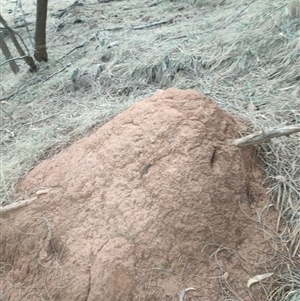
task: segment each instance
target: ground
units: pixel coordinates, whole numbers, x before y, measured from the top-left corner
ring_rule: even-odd
[[[2,222],[3,234],[1,244],[6,246],[1,261],[9,262],[12,268],[7,270],[5,279],[11,279],[10,285],[4,285],[4,296],[9,300],[15,296],[30,295],[33,288],[45,299],[66,300],[168,300],[177,299],[182,289],[194,287],[189,300],[225,300],[230,297],[236,300],[264,300],[266,296],[263,285],[256,283],[248,290],[246,284],[253,275],[275,272],[277,264],[275,230],[277,215],[269,203],[262,185],[262,171],[255,160],[253,146],[241,151],[230,142],[244,126],[218,107],[214,102],[192,90],[181,91],[173,88],[156,94],[151,98],[138,103],[119,115],[99,129],[96,133],[74,144],[50,159],[44,161],[31,171],[18,188],[18,196],[38,197],[29,206],[6,213]],[[16,247],[17,239],[21,243]]]
[[[110,1],[84,1],[82,6],[69,7],[72,1],[49,1],[47,37],[49,62],[41,64],[38,74],[28,74],[28,68],[19,61],[21,72],[14,77],[6,64],[1,67],[1,154],[3,161],[1,168],[1,197],[4,210],[10,204],[31,200],[31,204],[16,210],[25,220],[21,223],[7,222],[15,215],[4,216],[0,224],[11,227],[2,238],[7,249],[2,258],[5,284],[12,283],[10,277],[14,271],[14,288],[22,283],[29,285],[23,292],[30,297],[29,287],[36,287],[43,297],[50,299],[61,284],[62,277],[58,277],[51,290],[37,283],[32,286],[33,272],[39,273],[44,261],[50,260],[48,270],[54,273],[51,277],[56,278],[57,272],[65,273],[59,260],[69,260],[74,254],[57,250],[77,241],[63,235],[52,240],[52,229],[63,223],[62,210],[71,215],[71,228],[85,221],[91,214],[83,203],[79,207],[88,215],[79,217],[66,204],[64,210],[54,201],[56,210],[46,208],[53,193],[63,193],[61,197],[71,203],[82,197],[89,199],[92,195],[93,184],[105,185],[96,178],[91,183],[74,175],[83,173],[88,178],[91,171],[81,170],[85,165],[81,161],[73,162],[77,171],[71,171],[72,177],[61,172],[56,163],[37,165],[43,160],[75,151],[70,145],[83,138],[90,139],[111,125],[102,125],[133,104],[161,90],[174,86],[183,90],[191,88],[212,99],[221,107],[232,114],[236,123],[248,125],[232,128],[231,137],[246,134],[252,130],[269,129],[276,125],[299,123],[299,16],[289,14],[290,1],[243,2],[237,1]],[[266,171],[258,176],[255,186],[266,189],[257,196],[247,195],[248,202],[258,204],[258,209],[251,207],[241,207],[249,216],[264,206],[276,208],[281,220],[290,221],[287,225],[283,224],[284,231],[275,233],[271,217],[271,233],[282,242],[276,252],[272,252],[278,267],[285,267],[282,258],[289,258],[288,262],[297,265],[299,234],[298,219],[299,201],[299,135],[295,134],[289,138],[280,138],[251,151],[250,159]],[[193,162],[186,162],[180,157],[168,155],[162,165],[154,164],[148,157],[139,159],[140,152],[135,152],[139,139],[143,142],[157,125],[152,123],[143,131],[125,122],[128,133],[120,131],[119,146],[106,145],[114,163],[127,165],[127,160],[138,160],[129,166],[132,178],[114,173],[121,167],[116,165],[110,179],[114,188],[111,193],[118,193],[126,181],[140,180],[153,197],[162,192],[156,187],[180,185],[190,189],[196,201],[183,210],[180,231],[190,231],[182,240],[183,245],[194,245],[198,252],[209,240],[207,229],[202,231],[199,222],[204,218],[192,213],[194,209],[202,210],[198,200],[204,198],[186,180],[202,183],[195,157]],[[109,279],[95,274],[97,267],[91,264],[81,273],[112,283],[106,293],[116,298],[119,293],[116,286],[120,285],[127,296],[144,291],[136,279],[143,279],[131,269],[135,264],[130,255],[130,230],[127,225],[142,219],[158,226],[153,231],[171,240],[162,253],[173,252],[174,259],[161,259],[157,262],[146,255],[146,266],[141,264],[144,255],[136,254],[136,271],[149,268],[183,273],[180,279],[169,278],[170,286],[165,282],[154,285],[151,280],[164,279],[165,275],[152,275],[147,280],[154,299],[168,292],[172,298],[188,285],[187,278],[198,278],[197,290],[186,292],[198,299],[200,276],[184,261],[188,269],[181,268],[176,255],[179,251],[171,248],[178,217],[171,214],[167,223],[160,222],[159,216],[148,216],[149,210],[140,217],[133,212],[133,221],[127,220],[130,216],[120,214],[127,226],[123,240],[116,241],[115,249],[129,260],[125,265],[113,264]],[[23,3],[24,15],[19,7],[14,15],[15,3],[3,1],[0,13],[14,26],[22,36],[32,53],[32,47],[22,21],[25,15],[32,37],[35,23],[34,2]],[[217,163],[222,161],[222,137],[210,135],[205,144],[204,159],[217,174],[230,168],[226,165],[221,168]],[[186,129],[179,117],[167,131],[170,135],[165,138],[167,144],[178,127],[182,130],[180,144],[195,143],[193,139],[204,139],[197,131],[188,136],[193,125],[187,122]],[[224,248],[221,237],[232,250],[241,247],[247,232],[239,234],[244,229],[242,220],[240,225],[234,225],[235,235],[229,233],[229,238],[217,227],[219,235],[218,246]],[[22,264],[22,256],[15,269],[9,246],[16,249],[17,258],[24,248],[39,262]],[[108,162],[96,156],[96,141],[91,151],[80,153],[86,164],[95,159],[100,173],[110,169],[100,167]],[[74,282],[83,296],[94,296],[93,280]],[[174,110],[166,105],[163,112],[145,117],[162,124]],[[85,247],[81,237],[89,237],[88,231],[79,238],[84,259],[77,265],[82,269],[87,257],[91,258],[96,251]],[[32,233],[31,228],[37,227],[39,239],[32,242],[13,230],[21,225],[26,233]],[[264,297],[273,290],[272,281],[282,283],[281,274],[277,269],[276,277],[264,280]],[[49,177],[39,178],[46,172],[51,175],[60,172],[59,181],[67,181],[61,192],[54,189],[59,184]],[[253,172],[253,165],[246,161],[249,170],[248,179],[238,173],[238,180],[245,182],[241,194],[245,199],[245,190]],[[178,159],[183,170],[195,171],[195,179],[176,173]],[[221,269],[213,275],[221,288],[227,271]],[[179,188],[167,194],[173,202],[177,193],[185,202],[187,197]],[[255,270],[245,268],[251,275],[273,271],[271,260],[268,268]],[[185,260],[193,254],[192,265],[201,264],[201,260],[187,247]],[[120,207],[118,202],[113,200],[116,211],[132,213],[129,204]],[[163,133],[158,130],[158,138],[153,142],[152,157],[159,152],[157,142]],[[110,254],[112,246],[103,244],[100,239],[98,248]],[[228,120],[225,113],[217,118],[221,133],[225,130],[221,120]],[[230,288],[231,275],[240,271],[233,258],[231,268],[235,271],[228,274]],[[33,223],[39,208],[44,208],[46,213]],[[145,208],[137,203],[138,196],[131,199],[142,212]],[[82,188],[79,192],[70,192],[69,182],[76,188]],[[235,195],[232,208],[237,216],[237,200]],[[149,239],[154,257],[157,244]],[[192,219],[194,228],[190,228],[184,216]],[[79,73],[74,84],[71,78],[77,68]],[[232,219],[233,213],[224,211],[228,222]],[[24,241],[24,247],[15,248],[16,241]],[[229,152],[225,159],[236,158],[235,152]],[[283,300],[286,291],[279,291],[278,300]],[[241,277],[241,287],[245,287],[246,275]],[[222,254],[223,248],[216,253],[209,249],[207,254]],[[210,205],[214,199],[211,195],[205,197]],[[109,220],[111,213],[104,203],[102,207],[110,213],[105,218]],[[52,210],[62,219],[55,221]],[[154,182],[153,188],[148,182],[150,175]],[[192,234],[199,233],[199,244]],[[125,275],[125,286],[118,275]],[[151,200],[148,207],[156,212]],[[207,180],[212,181],[211,174],[205,174]],[[64,156],[61,165],[70,161]],[[92,242],[100,232],[91,235]],[[165,197],[160,206],[165,210]],[[130,144],[125,137],[134,137]],[[149,195],[145,194],[144,199],[148,203]],[[228,233],[228,225],[221,225]],[[56,259],[64,253],[68,257]],[[208,263],[208,271],[215,271]],[[268,201],[262,196],[268,192]],[[161,176],[169,172],[170,178]],[[225,188],[226,182],[217,186]],[[89,200],[93,208],[95,200]],[[233,242],[232,238],[244,238]],[[169,148],[164,144],[161,151]],[[116,219],[123,228],[122,220]],[[202,111],[195,110],[200,117]],[[35,183],[29,181],[28,177],[34,179]],[[142,153],[149,150],[144,146]],[[239,291],[239,285],[232,291]],[[63,15],[61,9],[67,9]]]

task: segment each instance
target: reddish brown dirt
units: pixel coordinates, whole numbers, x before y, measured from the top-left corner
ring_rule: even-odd
[[[254,159],[254,152],[252,148],[241,150],[230,144],[230,139],[237,137],[242,125],[221,109],[211,100],[192,90],[181,91],[173,88],[156,94],[152,97],[136,104],[99,129],[95,134],[76,143],[53,157],[39,164],[19,185],[19,193],[29,197],[39,190],[49,189],[49,193],[40,195],[36,201],[26,207],[9,212],[1,217],[1,251],[0,260],[2,264],[1,284],[3,300],[104,300],[108,301],[159,300],[182,300],[178,294],[184,289],[190,287],[196,288],[186,293],[185,300],[219,301],[232,296],[232,300],[264,300],[265,294],[260,284],[254,284],[249,290],[245,289],[250,276],[271,271],[273,251],[269,240],[257,219],[268,202],[262,184],[262,174]],[[263,214],[265,221],[276,217],[274,213]]]

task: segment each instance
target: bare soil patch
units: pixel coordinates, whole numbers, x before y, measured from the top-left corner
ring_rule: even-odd
[[[215,102],[193,90],[182,91],[173,88],[156,94],[148,99],[136,104],[109,122],[88,138],[82,139],[53,157],[40,163],[18,186],[19,197],[38,195],[38,199],[27,207],[3,214],[1,220],[1,242],[2,249],[0,261],[6,263],[1,279],[3,300],[109,300],[114,301],[145,300],[184,300],[183,290],[187,288],[196,289],[186,292],[188,300],[262,300],[266,297],[265,282],[254,284],[247,289],[247,281],[252,276],[274,271],[276,253],[273,226],[278,217],[271,208],[262,185],[263,174],[255,158],[255,150],[251,147],[241,150],[229,143],[244,126],[217,106]]]

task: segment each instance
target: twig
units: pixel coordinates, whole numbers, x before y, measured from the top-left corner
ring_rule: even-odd
[[[0,22],[3,24],[5,29],[10,33],[10,31],[12,32],[19,37],[23,45],[28,53],[29,53],[29,50],[27,46],[21,36],[9,26],[8,25],[6,21],[2,18],[2,15],[0,18]]]
[[[245,137],[233,140],[233,144],[239,147],[243,147],[251,145],[259,144],[260,143],[267,142],[271,139],[276,137],[287,136],[294,133],[300,132],[300,124],[295,124],[297,125],[291,125],[283,127],[273,129],[267,132],[262,131],[254,133]]]
[[[34,49],[34,44],[32,40],[31,36],[29,32],[28,24],[25,18],[25,14],[22,6],[22,2],[23,1],[19,0],[19,6],[22,12],[23,21],[26,29],[29,40],[31,44],[32,49]]]
[[[225,29],[227,27],[237,18],[255,1],[256,0],[251,0],[244,8],[229,21],[223,29]],[[218,29],[224,25],[224,23],[212,29],[213,30]]]
[[[22,87],[17,90],[17,91],[10,94],[0,99],[0,101],[8,100],[9,99],[23,90],[27,87],[27,85],[23,85]]]
[[[163,2],[164,1],[157,1],[149,5],[148,6],[148,7],[152,7],[157,5]]]
[[[18,36],[21,41],[27,52],[28,53],[30,53],[28,48],[26,44],[23,39],[18,32],[14,31],[14,34]]]
[[[56,116],[54,113],[53,115],[51,115],[42,119],[40,119],[36,121],[25,123],[22,125],[30,125],[38,123],[46,120]]]
[[[86,42],[85,42],[81,44],[77,46],[76,46],[73,48],[63,56],[59,59],[61,60],[62,59],[74,51],[79,48],[83,48],[81,47],[85,46]]]
[[[33,197],[33,198],[16,202],[5,206],[1,206],[0,209],[0,214],[3,213],[23,207],[31,203],[35,200],[37,199],[37,197]]]
[[[122,30],[125,28],[123,27],[116,27],[112,28],[107,28],[100,30],[103,31],[117,31]]]
[[[11,39],[17,50],[21,56],[24,56],[24,59],[26,63],[30,66],[30,70],[31,72],[35,72],[37,71],[37,67],[33,59],[29,54],[27,57],[23,49],[18,41],[16,37],[16,35],[20,38],[27,52],[28,53],[29,53],[28,49],[22,38],[21,38],[19,34],[9,27],[7,23],[1,15],[0,13],[0,21],[8,31]]]
[[[1,106],[1,111],[11,119],[14,120],[14,119],[11,113],[6,112],[6,110],[4,110]]]
[[[5,64],[11,62],[9,61],[22,60],[26,57],[29,57],[29,55],[24,55],[26,56],[12,58],[7,60],[6,60],[0,64],[0,66],[4,65]]]
[[[9,63],[9,65],[14,74],[17,74],[19,72],[19,68],[15,61],[11,61],[10,58],[11,60],[13,56],[12,56],[10,51],[6,43],[2,32],[0,32],[0,47],[6,59]]]
[[[106,3],[120,1],[124,1],[122,0],[98,0],[98,3]]]
[[[228,23],[224,22],[217,26],[213,28],[206,31],[198,32],[192,35],[195,36],[195,35],[200,36],[198,35],[209,33],[222,27],[224,29],[229,26],[232,22],[242,14],[255,0],[251,0],[240,12],[233,17],[232,18]],[[186,36],[188,35],[185,35],[177,37],[170,39],[173,40],[180,39],[188,37]],[[225,27],[224,25],[225,23]]]
[[[59,14],[59,18],[61,18],[65,13],[71,9],[76,6],[84,6],[84,4],[78,1],[75,1],[73,4],[62,10],[59,10],[62,12]]]
[[[42,80],[42,82],[44,82],[48,80],[54,76],[55,75],[63,71],[72,64],[70,63],[66,65],[66,66],[59,70],[55,72],[46,78],[47,79]]]
[[[143,5],[140,6],[136,6],[126,7],[122,9],[124,10],[139,9],[146,7]],[[151,4],[148,5],[148,7],[152,7],[157,5],[161,3],[163,3],[163,1],[159,1],[155,2]]]
[[[142,26],[137,27],[133,27],[132,30],[139,30],[153,27],[162,25],[172,23],[173,21],[173,19],[169,19],[169,20],[153,23]]]
[[[13,26],[13,29],[17,29],[25,27],[28,25],[30,25],[34,23],[32,22],[26,22],[26,26],[25,24],[21,24]]]

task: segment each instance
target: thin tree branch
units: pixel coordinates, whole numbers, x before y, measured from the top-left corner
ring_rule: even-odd
[[[30,34],[29,32],[28,23],[26,22],[25,15],[22,5],[22,0],[18,0],[19,2],[19,6],[22,12],[23,19],[24,23],[27,33],[28,37],[32,47],[32,49],[34,49],[34,45]]]
[[[4,62],[9,62],[10,67],[14,74],[18,73],[19,72],[19,68],[15,61],[13,59],[9,49],[6,43],[2,33],[0,31],[0,47],[6,59],[7,60]],[[2,64],[0,65],[1,67],[2,65]]]
[[[244,12],[255,0],[251,0],[245,7],[230,20],[223,29],[224,29],[230,25],[230,24]],[[218,29],[224,25],[224,23],[214,28],[213,29],[213,30]]]
[[[59,18],[60,18],[67,12],[73,8],[77,6],[84,6],[84,4],[78,1],[75,1],[73,4],[64,9],[60,10],[58,11],[60,11]]]
[[[7,111],[2,108],[2,106],[0,107],[2,112],[10,118],[10,119],[15,120],[12,115],[12,114],[7,112]]]
[[[83,42],[83,43],[79,45],[74,47],[68,52],[59,59],[61,60],[62,59],[71,53],[75,50],[82,47],[86,45],[86,42]]]
[[[12,93],[0,99],[0,101],[8,100],[19,93],[24,90],[27,86],[25,83],[24,85],[15,92]]]
[[[63,71],[72,64],[70,63],[66,65],[66,66],[59,70],[55,72],[42,81],[43,82],[47,81],[48,80],[57,74]]]
[[[154,27],[162,25],[169,24],[173,22],[173,19],[169,19],[169,20],[157,22],[155,23],[148,24],[144,26],[133,27],[132,30],[140,30]]]
[[[27,57],[29,56],[27,55],[20,57],[16,57],[9,59],[6,60],[0,64],[0,66],[1,66],[12,61],[18,60],[22,60]]]
[[[0,214],[3,214],[9,212],[9,211],[17,209],[25,206],[31,203],[37,199],[37,197],[35,197],[28,199],[24,200],[9,204],[9,205],[4,206],[0,206]]]
[[[229,22],[224,22],[216,26],[211,29],[204,31],[200,32],[196,32],[192,35],[194,36],[195,35],[200,36],[198,35],[209,33],[221,28],[224,29],[226,28],[247,9],[255,0],[251,0],[244,8],[229,20]],[[180,39],[188,37],[188,35],[183,35],[181,36],[175,37],[170,40],[173,40]]]
[[[300,132],[300,124],[294,124],[296,125],[291,125],[283,127],[277,128],[271,130],[266,132],[264,131],[257,132],[241,138],[233,140],[233,144],[239,147],[244,147],[246,146],[258,144],[270,141],[273,138],[275,138],[283,136],[288,136],[295,133]]]
[[[13,43],[21,56],[24,56],[24,59],[26,63],[30,66],[30,71],[33,72],[37,71],[37,67],[32,57],[30,56],[26,56],[26,55],[18,41],[15,35],[15,32],[9,27],[7,23],[1,15],[0,13],[0,21],[5,27],[8,30]]]

